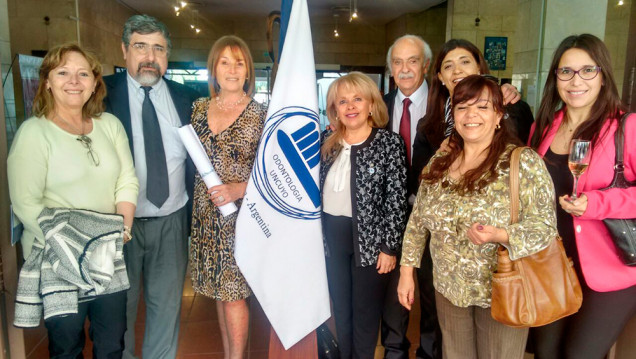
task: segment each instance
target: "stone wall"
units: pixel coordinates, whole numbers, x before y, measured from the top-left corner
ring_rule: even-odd
[[[626,60],[626,53],[628,42],[628,31],[630,19],[630,15],[635,16],[632,12],[632,2],[635,0],[624,0],[624,4],[619,6],[616,1],[608,1],[604,41],[610,51],[614,76],[619,93],[622,94]]]
[[[453,0],[449,2],[449,15],[451,20],[450,33],[450,38],[464,39],[469,41],[476,45],[483,52],[484,50],[486,37],[508,37],[507,47],[506,70],[492,71],[492,74],[501,78],[512,78],[513,69],[515,66],[515,52],[520,42],[517,37],[518,7],[517,1],[487,0]],[[476,18],[481,19],[476,27]]]

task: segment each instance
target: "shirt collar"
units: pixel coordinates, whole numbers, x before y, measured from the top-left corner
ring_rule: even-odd
[[[134,89],[136,93],[137,92],[141,91],[141,93],[143,93],[143,89],[141,89],[142,85],[132,77],[128,71],[127,72],[127,81],[129,88],[130,88]],[[153,90],[153,91],[150,92],[151,96],[154,91],[155,94],[163,90],[164,86],[166,86],[163,77],[161,77],[157,83],[151,86]]]
[[[408,97],[414,104],[418,104],[425,99],[428,87],[426,79],[425,79],[418,89],[412,94]],[[402,104],[405,98],[407,98],[398,87],[396,99],[398,104]]]

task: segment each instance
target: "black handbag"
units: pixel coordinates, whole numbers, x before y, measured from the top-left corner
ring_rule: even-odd
[[[340,353],[338,348],[338,344],[336,340],[326,324],[324,323],[316,329],[317,339],[317,343],[318,355],[319,359],[340,359]]]
[[[624,264],[631,266],[636,266],[636,219],[616,219],[608,218],[603,220],[609,232],[616,247],[618,253]],[[614,169],[614,176],[611,184],[607,187],[600,190],[605,190],[613,188],[628,188],[636,186],[636,181],[632,182],[625,179],[624,172],[624,158],[623,154],[624,144],[624,129],[627,118],[630,113],[626,113],[619,123],[619,127],[616,132],[615,137],[616,155]]]

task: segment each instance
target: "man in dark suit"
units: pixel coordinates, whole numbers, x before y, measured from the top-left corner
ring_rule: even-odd
[[[145,331],[142,352],[145,358],[176,358],[182,291],[186,274],[190,207],[192,195],[194,168],[178,135],[177,128],[190,122],[192,102],[199,96],[195,90],[161,77],[166,73],[171,45],[168,31],[165,25],[152,17],[144,15],[135,15],[128,19],[124,27],[122,39],[122,50],[128,71],[105,77],[108,94],[105,100],[106,110],[120,119],[127,133],[133,155],[140,188],[131,241],[126,244],[124,250],[127,269],[131,286],[128,295],[124,358],[134,358],[135,346],[135,326],[139,296],[142,285],[146,307]]]
[[[433,153],[432,149],[424,147],[413,148],[417,132],[418,120],[425,116],[428,97],[428,85],[425,79],[432,57],[431,49],[423,39],[414,35],[404,35],[396,40],[388,50],[387,65],[398,88],[383,96],[388,108],[389,118],[387,128],[401,135],[407,147],[408,179],[408,192],[409,209],[412,208],[419,184],[418,177],[426,163]],[[420,344],[416,352],[417,358],[441,358],[441,335],[437,321],[432,274],[432,262],[428,244],[422,259],[421,266],[417,271],[420,299],[421,316],[420,325]],[[397,296],[397,286],[399,279],[399,269],[392,273],[391,281],[385,302],[382,325],[381,340],[385,350],[384,357],[388,359],[408,358],[410,344],[406,336],[410,312],[400,305]]]

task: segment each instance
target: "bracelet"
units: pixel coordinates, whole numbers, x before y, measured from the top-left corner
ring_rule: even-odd
[[[132,239],[132,236],[131,227],[124,225],[123,230],[124,242],[126,242]]]

